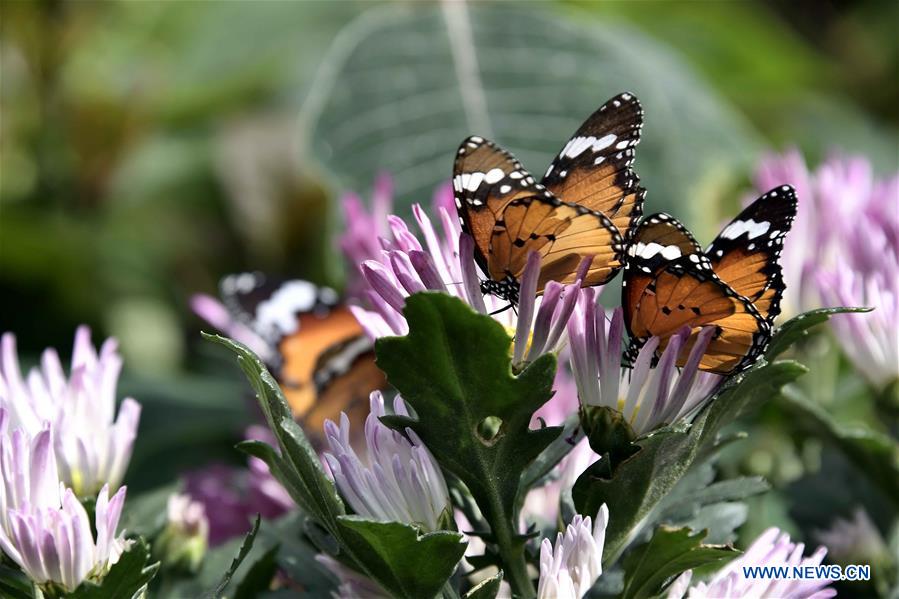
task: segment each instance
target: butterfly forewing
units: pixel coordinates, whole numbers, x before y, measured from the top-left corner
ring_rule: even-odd
[[[715,326],[716,332],[700,363],[701,369],[725,374],[741,368],[755,359],[769,337],[770,326],[750,301],[733,290],[714,273],[711,263],[690,234],[678,221],[667,215],[661,214],[649,217],[637,229],[632,244],[628,247],[622,292],[625,323],[632,338],[631,357],[649,337],[656,336],[661,340],[659,351],[663,351],[672,335],[687,325],[693,332],[678,358],[678,365],[684,364],[702,326]]]
[[[605,215],[543,195],[515,199],[503,211],[503,218],[495,223],[490,246],[488,271],[492,279],[499,281],[511,277],[519,280],[530,252],[535,251],[541,256],[541,269],[538,281],[538,294],[548,282],[553,280],[563,283],[575,282],[580,263],[586,258],[592,258],[584,280],[584,285],[600,285],[615,275],[621,264],[622,240],[617,230]]]
[[[781,186],[766,193],[753,202],[726,226],[706,251],[717,275],[739,294],[751,300],[763,317],[772,322],[780,312],[780,301],[785,287],[778,261],[785,237],[791,227],[796,213],[797,201],[795,190],[790,186]]]
[[[512,154],[500,148],[492,142],[473,135],[460,144],[455,159],[453,177],[454,196],[463,231],[471,235],[475,243],[475,257],[482,270],[487,274],[487,258],[495,221],[501,220],[504,209],[513,200],[543,192],[543,188]]]
[[[645,191],[639,184],[639,179],[631,168],[635,156],[634,147],[639,143],[643,121],[643,110],[636,97],[628,93],[623,93],[611,99],[589,117],[559,152],[547,170],[541,182],[553,194],[564,201],[578,204],[606,215],[626,238],[641,215]]]

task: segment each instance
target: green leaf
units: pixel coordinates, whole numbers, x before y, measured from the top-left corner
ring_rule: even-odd
[[[718,562],[735,557],[739,553],[731,547],[721,546],[703,545],[702,542],[706,535],[705,531],[692,534],[689,528],[676,529],[664,526],[657,530],[650,541],[629,553],[622,563],[625,573],[625,587],[620,599],[647,599],[655,596],[661,591],[664,584],[685,571],[704,565]]]
[[[345,537],[352,543],[359,559],[378,572],[381,583],[398,596],[413,598],[433,598],[453,573],[467,546],[459,532],[439,531],[422,534],[417,527],[396,522],[378,522],[355,516],[340,516],[339,522],[345,533]],[[359,543],[353,542],[353,538],[358,536],[363,542]]]
[[[277,557],[279,550],[279,546],[275,545],[269,549],[265,554],[252,565],[235,590],[233,599],[253,599],[263,592],[270,588],[272,580],[278,569],[278,564]]]
[[[153,578],[159,568],[159,562],[148,564],[150,560],[150,551],[148,546],[142,538],[135,539],[130,548],[122,554],[117,562],[110,569],[100,584],[84,583],[68,596],[72,599],[105,599],[111,597],[126,599],[141,595],[145,587]]]
[[[520,482],[519,495],[519,500],[523,500],[528,490],[537,485],[548,475],[577,444],[583,436],[579,423],[580,419],[577,413],[568,416],[562,426],[562,432],[525,470]]]
[[[497,574],[482,581],[473,587],[464,595],[464,599],[494,599],[497,597],[503,577],[503,572],[501,569]]]
[[[331,480],[325,474],[318,458],[298,424],[294,420],[280,387],[257,356],[241,343],[216,335],[205,335],[209,339],[225,346],[237,354],[239,364],[250,381],[269,426],[278,441],[281,450],[280,457],[272,449],[266,450],[260,442],[241,443],[239,447],[266,462],[272,470],[273,475],[285,486],[302,510],[314,518],[332,534],[337,535],[336,518],[346,512]]]
[[[839,448],[857,467],[865,475],[886,494],[895,505],[899,506],[899,443],[886,435],[862,426],[849,426],[837,423],[823,407],[807,398],[797,389],[791,388],[784,393],[785,404],[794,412],[802,425],[812,428],[819,435]]]
[[[417,415],[417,419],[396,416],[382,418],[384,422],[398,429],[408,427],[415,431],[441,465],[465,483],[490,525],[503,556],[506,573],[521,585],[520,593],[530,585],[523,563],[524,540],[516,533],[514,506],[524,469],[560,435],[561,427],[528,430],[532,414],[551,397],[555,363],[554,355],[540,356],[516,377],[512,374],[510,351],[511,339],[500,324],[490,317],[473,311],[459,299],[444,294],[420,293],[407,298],[404,312],[410,331],[406,337],[381,338],[376,344],[377,363]],[[484,433],[487,423],[499,427],[494,435]]]
[[[218,583],[215,588],[204,594],[204,599],[219,599],[229,585],[234,574],[250,552],[252,548],[261,523],[261,518],[258,514],[252,529],[245,537],[236,555]]]
[[[809,329],[828,320],[831,315],[845,313],[860,313],[869,312],[873,308],[859,307],[835,307],[814,310],[795,316],[779,327],[775,332],[772,340],[765,354],[765,358],[770,361],[789,349],[795,343],[808,335]]]
[[[683,425],[662,428],[634,442],[641,450],[610,469],[606,459],[596,462],[579,477],[571,493],[579,514],[594,516],[603,503],[608,505],[610,516],[604,550],[604,562],[612,563],[637,533],[649,514],[687,472],[696,459],[705,457],[704,450],[717,444],[719,431],[745,411],[756,409],[765,401],[777,396],[783,386],[799,377],[806,369],[796,362],[784,361],[771,364],[760,361],[753,369],[732,378],[694,420],[691,426]]]
[[[692,211],[687,224],[716,224],[714,210],[706,210],[710,186],[750,163],[758,139],[745,120],[730,108],[672,51],[628,25],[562,18],[542,10],[529,10],[506,3],[446,3],[439,5],[388,5],[365,12],[342,32],[326,55],[300,115],[317,156],[346,189],[367,190],[378,171],[393,174],[399,197],[409,200],[429,197],[435,186],[449,179],[457,144],[471,133],[491,138],[512,150],[537,177],[582,122],[607,99],[625,90],[638,94],[646,110],[648,125],[638,152],[637,169],[646,188],[666,190],[655,199],[655,209],[670,210],[685,199],[678,212]]]
[[[12,599],[34,599],[33,586],[21,571],[9,567],[3,563],[0,563],[0,596]]]
[[[303,511],[333,537],[339,545],[342,559],[348,565],[374,580],[391,593],[401,597],[418,597],[408,593],[410,589],[420,589],[430,585],[436,576],[445,575],[438,586],[442,586],[449,577],[462,554],[458,556],[450,569],[445,567],[428,572],[415,568],[401,573],[390,559],[415,554],[420,561],[442,565],[455,554],[438,542],[447,538],[462,539],[458,533],[441,531],[419,538],[414,528],[398,523],[375,523],[394,533],[389,544],[354,530],[345,517],[345,509],[334,485],[324,473],[319,461],[298,424],[294,421],[279,386],[259,359],[242,344],[217,336],[207,336],[238,354],[238,362],[250,380],[269,425],[279,442],[280,454],[267,444],[256,441],[242,442],[238,447],[249,454],[262,459],[269,467],[274,477],[282,483]],[[405,533],[395,533],[396,527],[402,527]],[[440,551],[443,555],[430,555],[429,551]],[[393,555],[384,555],[389,550]]]

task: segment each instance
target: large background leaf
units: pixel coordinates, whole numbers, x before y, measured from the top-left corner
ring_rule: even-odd
[[[435,185],[450,178],[455,146],[470,133],[492,138],[512,150],[534,174],[542,175],[551,157],[589,114],[608,98],[624,89],[636,93],[646,107],[646,126],[635,166],[650,191],[650,210],[669,209],[679,202],[687,221],[718,217],[703,205],[704,194],[736,165],[744,165],[757,146],[756,137],[741,118],[727,108],[675,53],[628,26],[594,23],[589,26],[552,17],[543,11],[510,6],[445,3],[441,6],[385,6],[364,14],[335,41],[304,106],[303,123],[317,155],[346,188],[367,189],[378,170],[394,174],[398,193],[407,201],[426,201]]]

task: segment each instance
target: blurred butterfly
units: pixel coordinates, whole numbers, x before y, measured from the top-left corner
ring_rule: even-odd
[[[584,286],[600,285],[613,278],[621,266],[624,246],[641,214],[645,192],[631,166],[642,127],[643,111],[637,98],[626,92],[608,101],[587,119],[558,153],[539,184],[511,153],[480,137],[469,137],[459,147],[455,161],[453,181],[456,204],[463,230],[474,238],[476,262],[487,278],[481,285],[482,291],[517,303],[520,278],[530,252],[535,251],[542,257],[537,289],[540,294],[548,281],[575,282],[581,261],[590,259],[583,281]]]
[[[230,314],[259,337],[266,351],[263,357],[272,369],[296,418],[314,438],[321,435],[325,418],[336,420],[341,411],[347,412],[352,421],[361,423],[368,412],[368,398],[371,391],[386,387],[386,381],[382,372],[375,366],[373,344],[346,305],[342,304],[336,291],[301,280],[277,280],[258,273],[242,273],[225,277],[220,284],[221,296]]]
[[[764,352],[770,339],[774,320],[780,312],[780,301],[785,287],[778,260],[784,241],[795,216],[797,199],[793,187],[781,186],[758,198],[729,223],[704,252],[687,229],[670,215],[660,213],[648,217],[637,227],[625,259],[622,299],[625,321],[632,340],[627,354],[632,357],[651,336],[658,336],[661,340],[658,352],[664,350],[671,336],[686,325],[693,330],[693,335],[681,352],[678,363],[684,363],[702,326],[715,326],[716,331],[700,364],[701,369],[725,375],[748,367]]]

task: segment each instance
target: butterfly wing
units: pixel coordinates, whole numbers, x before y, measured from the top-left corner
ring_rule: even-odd
[[[592,258],[583,282],[585,286],[600,285],[612,278],[621,265],[622,239],[616,227],[603,214],[541,194],[516,199],[511,201],[494,224],[488,254],[488,274],[494,281],[519,280],[531,252],[536,251],[541,257],[541,268],[537,289],[540,294],[548,282],[554,280],[564,284],[575,282],[580,263],[586,258]]]
[[[495,223],[500,220],[504,209],[513,200],[544,192],[543,188],[512,154],[490,141],[480,137],[472,136],[463,141],[458,148],[454,165],[453,182],[455,201],[463,231],[471,235],[475,243],[475,258],[484,273],[488,275],[487,262],[490,241]]]
[[[384,375],[374,364],[373,344],[348,308],[341,305],[325,314],[307,313],[299,315],[296,332],[283,337],[277,346],[282,360],[277,376],[293,413],[311,433],[320,435],[325,418],[336,419],[342,411],[350,413],[358,410],[360,404],[365,406],[371,391],[385,387]]]
[[[674,218],[664,214],[658,214],[647,218],[637,229],[628,250],[625,262],[622,295],[625,323],[632,340],[628,353],[632,356],[652,335],[660,338],[660,352],[665,348],[672,335],[687,325],[693,333],[678,357],[678,365],[684,364],[702,326],[716,326],[716,332],[699,364],[701,369],[723,374],[739,370],[752,363],[761,352],[770,337],[770,326],[748,299],[735,292],[715,274],[711,263],[688,231]]]
[[[364,419],[369,392],[386,386],[383,374],[374,364],[373,345],[349,309],[339,302],[338,294],[334,290],[301,280],[279,280],[256,272],[225,276],[220,286],[224,303],[234,317],[243,323],[271,346],[268,361],[295,416],[313,437],[320,433],[325,418],[336,419],[342,410],[351,415],[361,412],[360,424]]]
[[[631,168],[634,158],[634,147],[639,143],[643,122],[643,110],[636,97],[628,93],[622,93],[608,101],[587,119],[564,146],[549,167],[541,182],[555,196],[567,202],[578,204],[606,215],[627,239],[641,215],[645,191],[639,184],[639,179]]]
[[[768,321],[772,322],[780,312],[780,303],[785,287],[780,266],[778,262],[785,236],[789,231],[796,214],[797,202],[795,190],[790,186],[785,185],[769,191],[754,201],[726,226],[705,252],[712,264],[715,273],[737,293],[748,298]]]

